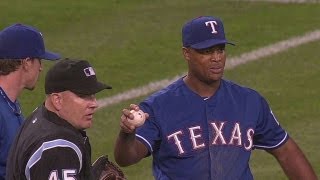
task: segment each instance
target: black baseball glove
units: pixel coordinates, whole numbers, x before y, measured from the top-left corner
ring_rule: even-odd
[[[108,159],[107,155],[103,156],[100,156],[92,165],[92,172],[94,180],[126,180],[126,178],[124,175],[124,174],[120,168],[114,163],[108,160]]]

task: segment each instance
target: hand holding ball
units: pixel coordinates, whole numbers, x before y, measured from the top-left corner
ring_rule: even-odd
[[[144,124],[145,120],[146,120],[145,113],[141,110],[138,111],[132,110],[129,112],[132,113],[134,115],[134,119],[130,120],[130,124],[131,123],[137,127],[138,127]]]

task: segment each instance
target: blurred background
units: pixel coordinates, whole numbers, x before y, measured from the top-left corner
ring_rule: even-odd
[[[227,38],[237,46],[227,46],[228,59],[232,59],[266,46],[272,46],[279,42],[296,37],[304,37],[308,32],[320,31],[320,3],[316,1],[288,2],[264,1],[243,1],[203,0],[192,1],[180,0],[89,0],[0,0],[0,29],[15,23],[22,23],[34,26],[42,32],[47,48],[52,51],[58,52],[64,57],[89,60],[95,69],[99,79],[113,86],[113,90],[106,90],[96,95],[98,99],[108,98],[151,83],[183,75],[186,70],[186,65],[181,53],[181,28],[186,21],[199,16],[207,15],[220,17],[224,23]],[[285,49],[278,53],[266,52],[269,56],[258,58],[253,62],[249,62],[226,70],[225,78],[257,90],[267,99],[275,115],[282,125],[297,142],[306,154],[319,176],[320,172],[319,134],[320,124],[319,118],[320,66],[320,40],[315,40],[304,44]],[[129,100],[118,102],[102,108],[96,113],[94,125],[88,131],[92,146],[94,159],[103,154],[108,154],[113,161],[113,146],[118,133],[121,110],[131,103],[138,103],[153,91],[143,95]],[[287,179],[274,158],[259,150],[255,150],[250,163],[255,179]],[[24,91],[20,98],[24,115],[28,116],[44,99],[44,78],[47,70],[53,62],[44,62],[44,70],[36,88],[33,92]],[[129,179],[152,179],[152,158],[146,158],[137,164],[123,169]]]

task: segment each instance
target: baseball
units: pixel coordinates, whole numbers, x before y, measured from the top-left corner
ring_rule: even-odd
[[[144,124],[145,120],[146,120],[145,113],[141,110],[138,111],[132,110],[129,112],[132,113],[134,115],[134,119],[129,121],[137,127],[142,126],[140,125]]]

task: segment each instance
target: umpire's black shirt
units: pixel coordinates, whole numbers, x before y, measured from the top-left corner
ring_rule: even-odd
[[[91,155],[91,149],[88,137],[87,137],[85,132],[76,129],[65,120],[62,119],[52,112],[47,110],[43,105],[33,112],[31,116],[27,118],[20,130],[10,151],[8,159],[6,180],[50,180],[77,179],[86,180],[90,179]]]

